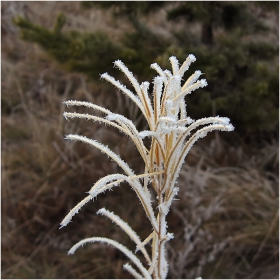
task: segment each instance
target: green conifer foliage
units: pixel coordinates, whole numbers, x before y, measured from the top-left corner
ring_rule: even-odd
[[[165,1],[136,1],[132,2],[128,1],[82,1],[81,3],[83,8],[87,8],[85,9],[97,7],[106,10],[110,8],[112,8],[112,12],[113,16],[118,17],[118,16],[122,17],[124,16],[129,19],[131,19],[135,18],[135,16],[143,14],[148,14],[154,12],[156,12],[159,8],[163,7],[166,3]]]
[[[279,46],[260,40],[242,40],[245,36],[253,38],[257,33],[263,36],[271,30],[259,20],[257,15],[251,13],[249,8],[253,6],[277,12],[279,8],[279,2],[258,2],[254,3],[240,2],[190,2],[186,1],[168,12],[168,20],[176,20],[182,17],[187,22],[201,22],[201,35],[193,40],[185,31],[174,33],[179,45],[183,46],[179,51],[183,57],[185,53],[194,53],[200,57],[199,67],[206,72],[209,85],[204,96],[190,96],[189,109],[195,112],[196,117],[202,111],[206,114],[214,108],[217,114],[229,114],[240,133],[256,132],[261,130],[270,131],[277,130],[279,108],[278,96],[279,88],[279,70],[277,62],[278,58]],[[218,35],[212,36],[217,28],[225,30]]]
[[[243,135],[251,132],[266,131],[276,131],[278,122],[278,91],[279,83],[278,52],[279,48],[277,43],[271,43],[265,40],[267,34],[271,32],[269,27],[263,24],[256,12],[259,8],[265,15],[266,11],[279,13],[279,2],[205,2],[197,2],[187,1],[175,3],[167,13],[169,24],[181,18],[186,23],[182,25],[182,30],[172,30],[173,40],[167,40],[152,32],[144,22],[143,16],[151,12],[155,13],[165,5],[169,7],[167,2],[139,2],[111,1],[101,2],[89,1],[81,3],[83,7],[88,8],[98,7],[111,10],[113,15],[129,22],[132,28],[131,32],[124,33],[118,42],[114,42],[103,32],[81,33],[74,31],[64,33],[62,29],[66,20],[64,15],[58,15],[54,28],[50,30],[22,18],[18,18],[14,21],[21,30],[23,39],[29,41],[38,43],[56,60],[69,70],[83,73],[93,80],[99,80],[99,74],[108,71],[112,74],[110,62],[120,58],[139,79],[152,77],[153,71],[147,67],[153,60],[168,69],[168,58],[172,55],[176,55],[181,62],[190,52],[199,58],[196,68],[190,67],[190,72],[200,69],[207,74],[209,85],[203,94],[187,96],[188,109],[194,117],[211,114],[228,115],[236,127],[236,131]],[[192,34],[191,29],[193,23],[200,23],[201,27],[199,34]],[[117,72],[113,75],[118,76]]]
[[[141,23],[137,19],[133,20],[134,31],[125,33],[122,39],[122,44],[125,46],[123,54],[124,58],[127,62],[126,63],[130,69],[132,69],[138,76],[142,77],[147,76],[152,79],[153,75],[153,72],[147,64],[148,63],[153,60],[157,60],[160,55],[163,54],[170,44],[168,40],[162,38],[158,35],[150,31],[145,24]]]
[[[61,14],[58,15],[53,29],[51,30],[35,24],[21,17],[14,19],[15,24],[21,28],[21,35],[22,39],[30,42],[34,42],[40,45],[49,54],[56,60],[61,63],[64,67],[70,71],[85,73],[90,78],[98,79],[101,70],[107,72],[111,67],[112,57],[120,57],[122,52],[120,48],[109,39],[107,35],[99,31],[92,33],[85,33],[81,34],[80,32],[74,30],[68,33],[61,31],[66,21],[65,15]]]

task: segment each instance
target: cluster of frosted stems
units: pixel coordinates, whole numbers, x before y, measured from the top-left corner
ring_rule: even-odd
[[[95,121],[114,127],[129,137],[135,145],[145,164],[144,174],[136,175],[126,162],[106,146],[96,141],[83,136],[70,134],[65,137],[71,140],[84,142],[98,149],[117,163],[123,169],[123,174],[112,174],[104,177],[96,182],[82,201],[71,210],[61,223],[61,227],[66,226],[85,204],[104,192],[111,189],[124,181],[128,183],[137,195],[152,226],[151,234],[143,241],[129,225],[114,213],[102,208],[97,213],[106,216],[119,226],[136,243],[136,251],[133,252],[115,240],[101,237],[93,237],[82,240],[76,244],[70,249],[69,254],[73,254],[80,246],[90,242],[104,242],[119,249],[128,257],[134,266],[125,263],[124,268],[131,273],[134,277],[139,279],[166,278],[168,271],[168,263],[166,259],[165,243],[173,238],[173,234],[167,231],[166,217],[168,213],[172,202],[178,192],[176,181],[185,158],[192,146],[198,139],[206,136],[208,132],[215,130],[226,131],[232,131],[234,128],[230,123],[228,118],[216,116],[194,120],[187,116],[185,96],[199,88],[205,87],[207,83],[205,79],[198,80],[202,73],[198,70],[183,83],[183,75],[189,68],[190,64],[197,59],[191,53],[180,67],[178,61],[174,56],[170,57],[172,72],[168,70],[162,70],[156,62],[150,66],[158,73],[153,82],[153,89],[149,92],[149,82],[138,83],[134,76],[120,60],[115,61],[114,65],[124,73],[134,88],[135,93],[130,90],[106,73],[100,76],[112,84],[134,102],[140,109],[148,123],[149,130],[138,131],[132,121],[122,115],[113,113],[107,109],[89,102],[73,101],[72,100],[64,102],[67,106],[85,106],[104,114],[103,117],[87,114],[65,112],[63,116],[67,119],[78,118]],[[156,192],[157,203],[156,207],[152,205],[151,188]],[[145,265],[136,255],[137,250],[142,253],[145,260]],[[150,138],[150,147],[145,147],[143,140],[146,136]],[[146,251],[145,246],[151,242],[151,250]]]

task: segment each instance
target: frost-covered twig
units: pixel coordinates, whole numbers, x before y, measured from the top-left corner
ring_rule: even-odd
[[[206,79],[198,80],[202,73],[198,71],[191,75],[182,86],[182,78],[192,62],[196,60],[195,56],[190,54],[180,68],[179,62],[175,56],[170,57],[172,73],[168,70],[162,70],[159,65],[155,63],[150,66],[160,75],[153,80],[152,98],[150,98],[148,82],[144,82],[140,85],[134,76],[121,61],[117,60],[115,64],[127,77],[134,89],[134,93],[112,77],[106,73],[100,76],[109,82],[130,98],[140,109],[147,121],[149,130],[139,132],[133,122],[122,115],[113,113],[105,108],[88,102],[71,100],[63,103],[69,106],[84,106],[98,111],[106,115],[102,117],[86,114],[64,112],[65,119],[77,118],[95,121],[115,127],[130,138],[139,152],[145,164],[144,173],[136,175],[126,162],[106,146],[94,140],[84,136],[69,134],[65,139],[86,143],[98,149],[109,157],[121,167],[125,174],[112,174],[98,180],[89,191],[89,195],[73,208],[61,223],[61,227],[66,226],[83,206],[105,191],[109,190],[125,181],[130,185],[137,195],[152,226],[152,233],[142,242],[137,234],[128,224],[115,214],[103,208],[97,213],[106,216],[119,226],[135,243],[136,247],[135,254],[116,241],[100,237],[87,238],[79,242],[70,249],[69,254],[73,254],[78,247],[90,242],[102,242],[114,246],[124,253],[140,271],[138,271],[129,264],[125,264],[124,268],[136,278],[142,279],[157,278],[166,279],[168,272],[168,263],[165,250],[165,244],[174,237],[172,233],[167,232],[166,217],[178,192],[179,188],[175,185],[186,156],[193,145],[197,140],[204,137],[213,130],[230,131],[234,129],[228,118],[218,116],[193,120],[188,116],[184,99],[186,95],[197,89],[207,85]],[[151,199],[150,184],[156,193],[157,201],[157,206],[153,208]],[[136,256],[137,251],[141,251],[146,259],[146,268]],[[151,138],[150,147],[145,147],[143,140],[146,136]],[[152,251],[150,256],[145,247],[151,242]],[[201,125],[205,127],[198,129]],[[140,178],[144,179],[142,184]]]

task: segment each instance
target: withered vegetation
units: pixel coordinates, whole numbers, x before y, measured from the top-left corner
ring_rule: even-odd
[[[62,116],[64,109],[60,102],[70,99],[82,100],[97,103],[117,113],[124,114],[144,130],[144,123],[135,109],[134,105],[121,96],[92,83],[87,83],[82,75],[67,73],[48,58],[38,47],[21,41],[17,36],[17,31],[10,20],[14,13],[26,9],[30,17],[40,17],[31,10],[13,2],[14,12],[7,2],[4,10],[2,40],[2,194],[2,278],[131,278],[121,267],[127,259],[116,249],[99,244],[88,246],[75,255],[68,257],[67,252],[72,245],[86,236],[103,235],[120,241],[131,249],[132,241],[109,221],[94,214],[102,207],[109,208],[128,222],[142,238],[150,232],[149,222],[132,190],[127,185],[117,189],[85,207],[67,228],[59,230],[59,225],[64,216],[83,198],[93,182],[110,173],[116,173],[120,171],[118,166],[104,155],[86,145],[78,144],[73,150],[73,142],[64,140],[64,135],[69,132],[86,135],[106,144],[130,163],[132,168],[137,172],[143,168],[137,152],[129,139],[115,130],[96,123],[85,125],[83,119],[68,123]],[[278,139],[254,147],[244,143],[241,137],[234,133],[233,141],[210,135],[194,146],[187,158],[179,179],[179,199],[172,207],[168,219],[169,231],[174,233],[175,237],[167,248],[170,267],[168,278],[193,278],[199,275],[204,278],[278,278],[279,229],[278,190],[279,178]],[[74,15],[75,3],[65,11]],[[49,5],[48,14],[53,11]]]

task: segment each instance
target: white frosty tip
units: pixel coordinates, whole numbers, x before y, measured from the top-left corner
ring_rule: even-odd
[[[119,67],[118,63],[119,64],[123,64],[123,62],[122,61],[118,59],[119,60],[117,60],[113,62],[115,68],[116,66]]]
[[[142,83],[141,86],[142,89],[148,89],[150,84],[150,83],[146,81]]]
[[[164,78],[160,76],[156,76],[153,80],[153,83],[156,84],[160,82],[163,82],[164,80]]]
[[[222,117],[216,116],[216,119],[220,121],[216,123],[220,123],[219,122],[224,124],[225,125],[229,125],[230,123],[230,119],[226,117]]]
[[[101,80],[102,79],[106,76],[108,76],[108,73],[106,72],[100,75]]]
[[[187,57],[193,62],[197,61],[196,60],[196,57],[192,54],[191,54]]]
[[[230,131],[234,131],[235,127],[231,124],[227,125],[227,126],[229,133]]]
[[[69,121],[69,119],[67,117],[67,113],[65,112],[64,111],[63,116],[64,118]]]
[[[204,87],[208,85],[207,81],[205,80],[207,79],[202,79],[201,81],[200,79],[201,85],[201,87]]]

